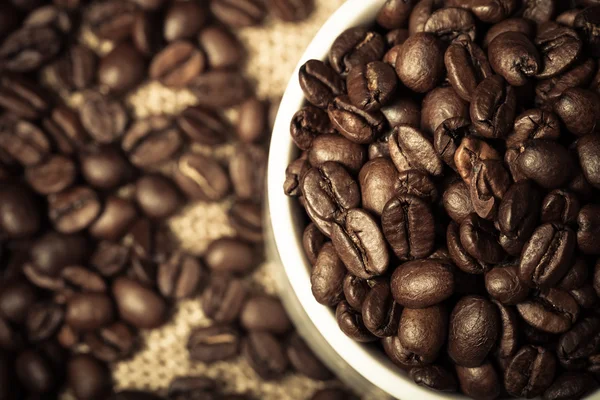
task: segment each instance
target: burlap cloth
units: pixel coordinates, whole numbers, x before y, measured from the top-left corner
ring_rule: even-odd
[[[142,333],[142,349],[130,359],[117,364],[114,369],[114,378],[117,388],[134,388],[163,391],[174,377],[184,375],[200,375],[214,378],[223,383],[226,391],[251,394],[258,399],[270,400],[310,398],[315,389],[324,385],[292,372],[283,380],[271,383],[260,380],[242,357],[226,362],[220,362],[209,365],[189,361],[187,351],[185,347],[190,330],[195,327],[210,325],[211,321],[204,316],[199,300],[195,298],[178,304],[169,323],[161,328]],[[327,18],[342,4],[344,0],[316,0],[316,10],[309,20],[299,24],[284,23],[270,19],[261,27],[243,29],[238,34],[248,50],[247,73],[255,81],[258,97],[277,99],[283,92],[297,62],[313,36]],[[209,242],[217,237],[233,235],[233,231],[228,224],[225,212],[228,202],[218,204],[193,203],[187,206],[181,213],[170,220],[169,224],[184,249],[194,254],[201,255]],[[137,117],[159,114],[175,114],[194,103],[194,97],[186,91],[174,92],[153,82],[143,86],[127,99]],[[269,270],[274,266],[265,264],[259,267],[249,279],[252,288],[272,293],[277,291]],[[224,161],[232,149],[230,145],[215,149],[195,149],[202,152],[210,152]],[[84,33],[84,40],[103,54],[111,45],[104,43],[96,43]],[[73,97],[72,102],[77,103],[78,99]]]

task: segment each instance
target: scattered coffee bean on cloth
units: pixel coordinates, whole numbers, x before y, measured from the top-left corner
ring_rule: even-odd
[[[298,58],[317,30],[343,1],[293,1],[223,0],[208,2],[196,0],[10,0],[0,3],[0,398],[14,400],[24,398],[97,400],[226,399],[263,399],[350,398],[349,394],[296,333],[281,304],[262,252],[262,205],[268,140],[276,107]]]
[[[303,241],[307,260],[312,265],[311,280],[315,300],[333,308],[340,328],[348,337],[380,350],[419,385],[443,392],[459,392],[475,399],[516,398],[579,399],[597,390],[600,376],[600,191],[600,68],[600,6],[596,1],[516,0],[473,1],[453,0],[387,0],[371,25],[348,28],[334,40],[326,60],[310,60],[299,69],[299,81],[307,102],[292,118],[290,133],[299,155],[286,169],[285,194],[297,198],[307,215]]]

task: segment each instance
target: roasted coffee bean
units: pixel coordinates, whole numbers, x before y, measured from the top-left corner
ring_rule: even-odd
[[[452,42],[446,51],[444,59],[446,68],[448,72],[448,79],[458,95],[466,101],[470,102],[473,94],[481,81],[492,75],[492,71],[486,56],[484,52],[466,35],[462,35]]]
[[[538,192],[530,181],[523,181],[512,184],[505,194],[499,206],[497,220],[500,232],[500,243],[507,253],[514,256],[518,256],[526,242],[530,237],[534,230],[538,222],[540,198]]]
[[[362,311],[362,306],[367,295],[371,287],[369,281],[358,278],[351,274],[347,274],[343,281],[343,296],[350,306],[354,309],[358,311]]]
[[[334,224],[332,230],[332,241],[336,251],[343,262],[351,273],[358,277],[366,279],[386,273],[389,263],[389,255],[384,237],[379,225],[373,217],[365,211],[360,209],[350,209],[345,214],[340,224]]]
[[[501,377],[499,377],[493,365],[488,361],[479,366],[473,367],[472,368],[456,365],[456,371],[460,387],[463,393],[475,399],[494,399],[500,396],[502,389]]]
[[[246,299],[247,295],[247,290],[240,280],[226,276],[217,276],[213,275],[209,285],[204,291],[201,302],[204,313],[210,318],[219,323],[231,323],[237,318]]]
[[[263,240],[263,230],[262,225],[263,221],[262,216],[262,208],[257,204],[249,202],[235,202],[228,211],[228,219],[230,224],[235,230],[239,237],[245,240],[256,243],[261,243]]]
[[[475,212],[470,196],[468,188],[464,182],[459,180],[449,186],[443,194],[442,202],[446,212],[458,225],[471,214]]]
[[[385,127],[385,120],[382,114],[378,111],[370,112],[364,111],[352,104],[348,96],[339,96],[329,105],[328,110],[329,117],[334,127],[346,138],[356,143],[364,144],[373,142],[375,138],[379,136]]]
[[[600,247],[597,239],[600,232],[600,206],[596,204],[587,204],[586,206],[582,207],[577,217],[578,230],[577,231],[577,246],[579,250],[585,254],[594,255],[600,254]]]
[[[242,327],[249,331],[264,331],[279,335],[283,334],[291,329],[292,325],[280,300],[271,296],[260,295],[248,298],[241,310],[240,315],[240,323]]]
[[[599,166],[600,156],[600,135],[596,134],[591,134],[579,139],[576,143],[577,152],[579,159],[579,163],[586,179],[590,184],[597,188],[600,188],[600,170]]]
[[[535,24],[530,20],[523,18],[515,17],[517,18],[510,18],[499,22],[492,26],[487,32],[483,40],[483,49],[487,48],[492,41],[499,35],[506,32],[518,32],[524,34],[527,38],[533,39],[535,32]]]
[[[453,374],[445,368],[439,365],[430,365],[430,366],[410,368],[409,374],[416,384],[422,386],[438,391],[445,392],[455,392],[457,389],[457,381]]]
[[[577,87],[587,87],[592,80],[596,71],[596,61],[590,57],[574,64],[567,70],[561,74],[545,80],[539,81],[536,86],[536,103],[541,104],[551,104],[567,89]]]
[[[264,19],[266,12],[262,3],[255,0],[226,0],[213,3],[211,3],[211,10],[215,17],[222,22],[232,27],[238,28],[257,25]]]
[[[82,230],[90,226],[100,213],[101,209],[101,205],[97,195],[92,189],[84,186],[79,186],[57,194],[53,194],[48,197],[49,211],[49,216],[55,228],[62,233],[74,233]]]
[[[483,298],[478,296],[464,296],[455,306],[450,317],[449,325],[448,352],[451,358],[459,365],[465,367],[473,368],[481,365],[495,344],[500,332],[500,322],[498,312],[495,305]]]
[[[131,250],[133,260],[139,259],[156,263],[161,263],[167,260],[168,254],[172,252],[173,248],[169,235],[164,229],[164,225],[153,224],[149,219],[144,218],[140,218],[132,225],[128,233],[128,245]]]
[[[557,188],[565,184],[572,174],[573,160],[565,148],[559,144],[552,141],[542,140],[533,140],[524,145],[516,161],[519,171],[525,176],[546,189],[552,189]]]
[[[563,333],[569,330],[573,324],[577,321],[579,314],[579,307],[577,303],[569,293],[556,289],[549,289],[547,293],[542,293],[538,296],[527,300],[517,305],[517,309],[522,318],[530,325],[539,330],[550,333]]]
[[[415,196],[423,200],[427,203],[432,204],[438,200],[438,191],[430,177],[425,173],[415,170],[408,170],[400,173],[394,184],[394,188],[396,195],[410,195]]]
[[[184,154],[178,159],[177,164],[173,178],[181,190],[191,199],[217,201],[223,198],[230,190],[230,180],[224,169],[214,160],[199,154],[189,152]]]
[[[173,254],[168,261],[159,265],[157,276],[157,285],[160,292],[164,297],[171,299],[180,299],[193,296],[206,278],[206,272],[200,262],[194,257],[178,252]]]
[[[583,258],[577,257],[567,273],[565,275],[558,283],[556,287],[560,289],[569,291],[575,289],[582,287],[587,281],[589,274],[588,270],[588,266],[586,262]]]
[[[360,186],[360,190],[362,197],[362,207],[367,210],[372,212],[377,215],[381,214],[387,202],[394,196],[398,173],[393,163],[388,158],[377,158],[366,163],[361,170],[358,177]]]
[[[51,106],[51,100],[45,90],[26,78],[16,75],[5,74],[0,79],[0,106],[20,117],[30,120],[34,120],[38,119],[48,112]]]
[[[562,400],[583,398],[588,394],[594,391],[598,387],[598,383],[591,374],[585,373],[569,372],[565,372],[555,380],[555,382],[544,392],[543,397],[544,400]]]
[[[154,292],[132,279],[123,277],[119,277],[113,282],[112,291],[120,316],[123,320],[140,329],[149,329],[154,328],[164,323],[166,316],[166,305],[163,299]]]
[[[515,12],[518,7],[519,2],[515,0],[487,1],[464,2],[459,0],[451,0],[446,2],[446,6],[455,7],[462,7],[471,10],[476,17],[480,20],[487,23],[496,23],[503,20]]]
[[[113,196],[108,196],[105,200],[103,209],[93,224],[89,228],[90,234],[96,238],[107,240],[118,240],[125,234],[134,221],[137,215],[137,211],[134,204],[127,200]]]
[[[239,353],[240,341],[240,334],[235,328],[228,326],[215,325],[206,327],[194,329],[190,334],[187,344],[187,348],[191,360],[207,363],[224,360],[233,357]]]
[[[406,308],[403,310],[398,331],[398,335],[400,342],[405,349],[412,354],[411,358],[417,360],[419,365],[424,365],[431,364],[437,357],[446,339],[445,333],[448,328],[448,314],[444,305],[439,304],[430,307],[419,309],[412,309]]]
[[[599,42],[597,30],[599,23],[599,19],[598,15],[600,14],[598,5],[595,4],[578,13],[574,21],[574,27],[579,33],[585,42],[590,55],[597,58],[600,54],[597,48]]]
[[[303,233],[303,237],[302,241],[304,250],[306,255],[310,261],[311,265],[314,265],[317,259],[319,253],[326,242],[327,238],[319,229],[314,223],[309,223],[306,227]]]
[[[191,43],[187,41],[177,41],[172,43],[155,56],[149,68],[149,78],[158,80],[166,86],[171,87],[184,87],[191,82],[199,75],[203,72],[206,66],[206,60],[204,54]]]
[[[330,121],[327,113],[315,107],[307,106],[297,112],[294,116],[290,125],[290,133],[293,140],[300,149],[309,150],[314,139],[318,136],[324,134],[331,134],[336,133]]]
[[[477,87],[472,95],[472,100],[470,108],[471,118],[477,134],[483,137],[490,138],[504,138],[511,130],[516,112],[517,96],[515,90],[504,81],[500,75],[493,75],[483,80]]]
[[[443,164],[435,151],[433,144],[421,131],[406,125],[401,125],[393,129],[395,130],[389,141],[389,149],[392,160],[400,172],[413,169],[436,176],[442,175],[443,169]]]
[[[34,242],[30,250],[30,258],[36,269],[46,276],[57,277],[65,267],[72,265],[80,265],[85,263],[90,252],[90,245],[86,237],[82,235],[65,235],[54,232],[47,232]]]
[[[142,54],[129,42],[123,42],[117,46],[100,60],[97,73],[99,83],[106,86],[112,93],[123,93],[133,88],[144,79],[145,71],[145,60]]]
[[[519,325],[520,325],[517,314],[513,307],[510,307],[502,304],[495,300],[492,301],[498,308],[500,317],[501,329],[497,345],[497,355],[500,360],[505,360],[509,361],[513,355],[517,352],[519,343],[520,335]]]
[[[147,175],[136,181],[136,191],[135,195],[138,204],[144,213],[151,218],[165,218],[175,213],[182,204],[182,200],[176,187],[171,181],[160,175]]]
[[[329,60],[331,65],[337,73],[345,77],[352,68],[366,64],[372,61],[380,60],[383,56],[385,52],[385,42],[382,36],[375,32],[370,31],[365,28],[359,27],[348,29],[337,37],[332,46],[329,55]]]
[[[569,28],[562,26],[556,26],[544,30],[537,35],[534,42],[540,51],[540,56],[544,59],[543,68],[541,68],[536,77],[541,79],[552,77],[565,71],[578,57],[583,45],[576,32]]]
[[[329,65],[317,60],[309,60],[299,69],[299,79],[300,85],[308,101],[317,107],[325,109],[335,98],[343,94],[345,87],[344,80]]]
[[[0,295],[0,314],[8,321],[20,324],[26,322],[27,313],[34,305],[37,300],[38,295],[34,287],[24,280],[21,280],[3,285]]]
[[[68,302],[65,314],[65,322],[73,328],[79,331],[92,331],[105,326],[113,320],[114,316],[114,307],[111,298],[105,294],[95,293],[85,293],[81,294],[76,294],[71,297]]]
[[[42,125],[51,138],[58,152],[67,155],[72,155],[75,151],[86,147],[89,138],[81,122],[77,113],[71,109],[63,106],[58,106],[53,109],[50,116],[42,121]]]
[[[163,44],[163,38],[160,31],[155,27],[161,23],[160,16],[152,12],[139,11],[135,15],[134,21],[132,26],[131,39],[137,51],[146,56],[151,56],[159,52]]]
[[[105,144],[113,142],[120,138],[123,134],[129,121],[129,118],[123,105],[117,101],[104,96],[98,93],[94,93],[86,96],[83,104],[80,109],[81,122],[85,128],[97,142]]]
[[[497,233],[490,222],[480,218],[475,214],[471,214],[463,220],[460,226],[460,242],[470,256],[483,263],[496,264],[500,262],[505,258],[505,254],[497,239]]]
[[[518,270],[516,266],[497,266],[485,274],[485,283],[487,291],[493,298],[504,304],[511,305],[515,305],[525,300],[529,293],[529,289],[520,280],[518,274]]]
[[[122,153],[112,146],[93,147],[89,152],[82,154],[80,158],[81,171],[83,176],[88,183],[94,187],[100,189],[111,189],[125,182],[131,174],[131,168]]]
[[[367,153],[364,147],[345,138],[340,135],[328,134],[318,135],[313,141],[308,156],[308,160],[312,166],[317,167],[329,161],[334,161],[339,163],[352,172],[358,172],[366,160]]]
[[[387,51],[385,55],[384,54],[383,62],[388,64],[395,69],[396,67],[396,62],[401,51],[402,47],[401,45],[396,45],[391,48],[391,49]],[[402,43],[409,37],[407,36],[403,39]]]
[[[421,118],[421,129],[431,137],[433,137],[436,130],[441,124],[450,118],[459,117],[468,118],[469,111],[467,102],[464,101],[451,86],[446,87],[439,87],[432,90],[426,95],[422,103]]]
[[[298,372],[312,379],[319,380],[328,380],[333,378],[333,374],[329,370],[312,351],[308,345],[299,334],[293,333],[286,343],[286,352],[291,366]]]
[[[554,104],[554,110],[563,122],[568,130],[575,135],[582,136],[593,133],[600,120],[600,98],[598,94],[592,91],[580,88],[567,88],[557,100]]]
[[[385,353],[392,362],[402,369],[405,370],[415,367],[426,366],[421,361],[420,357],[415,356],[415,354],[404,348],[400,341],[400,338],[396,335],[394,335],[381,339],[381,343]]]
[[[378,12],[376,20],[378,24],[386,29],[390,30],[397,28],[405,27],[407,23],[413,7],[417,1],[411,0],[387,0]]]
[[[393,273],[391,279],[391,288],[393,296],[396,302],[405,307],[412,308],[426,308],[440,303],[452,295],[454,291],[455,282],[451,266],[435,260],[418,260],[407,262],[399,266]]]
[[[167,10],[164,18],[163,29],[163,35],[166,41],[171,42],[183,39],[192,39],[206,23],[209,18],[209,13],[207,7],[197,2],[192,2],[176,1],[171,4]]]
[[[49,156],[51,149],[51,144],[47,135],[42,129],[30,122],[9,116],[0,120],[0,151],[4,152],[11,158],[17,161],[25,167],[37,165],[44,161]]]
[[[304,20],[310,16],[314,9],[314,0],[299,1],[297,0],[269,0],[269,11],[273,13],[273,15],[282,20],[288,22],[298,22]]]
[[[157,165],[170,159],[179,149],[182,145],[183,140],[178,129],[175,125],[173,121],[165,117],[152,117],[145,120],[141,120],[133,124],[123,137],[122,146],[123,150],[127,153],[130,161],[139,168],[144,168]]]
[[[572,262],[572,258],[576,243],[575,233],[568,227],[557,224],[543,224],[536,229],[531,237],[524,247],[521,255],[519,269],[519,278],[529,286],[545,288],[554,286],[567,272]]]
[[[395,93],[397,85],[397,77],[394,69],[385,63],[380,61],[374,61],[367,64],[357,66],[351,70],[346,79],[349,98],[354,105],[366,111],[373,111],[378,110],[389,102]]]
[[[214,241],[209,245],[204,254],[204,260],[209,268],[215,271],[231,273],[247,273],[257,264],[257,256],[252,245],[236,238],[221,238]]]
[[[444,46],[442,41],[432,34],[421,32],[409,37],[403,45],[396,63],[396,71],[400,79],[405,86],[414,91],[420,93],[424,93],[434,88],[440,81],[443,77],[444,71]],[[414,60],[420,60],[419,64],[415,64]]]
[[[236,127],[237,136],[239,137],[242,142],[248,143],[259,142],[266,128],[266,103],[254,97],[251,97],[242,104],[240,106],[238,110],[238,117]]]
[[[500,34],[493,39],[490,43],[488,49],[489,62],[493,70],[500,75],[505,78],[508,83],[513,86],[524,86],[527,82],[528,78],[536,76],[540,72],[542,64],[540,60],[540,55],[534,44],[522,33],[509,31]]]
[[[525,346],[520,349],[509,364],[506,370],[504,380],[506,389],[509,394],[516,397],[532,398],[541,395],[550,385],[554,379],[556,368],[556,359],[552,352],[542,347],[536,346]]]
[[[399,195],[388,202],[383,209],[381,221],[384,235],[398,258],[405,260],[421,259],[429,255],[433,251],[435,235],[434,226],[433,215],[429,206],[426,202],[419,198],[411,195]]]
[[[64,311],[61,306],[50,302],[46,303],[39,303],[30,308],[27,313],[27,318],[25,322],[29,340],[34,341],[40,341],[48,339],[57,332],[64,319]]]
[[[588,365],[588,358],[597,353],[600,347],[600,320],[596,317],[588,317],[578,322],[572,329],[567,332],[562,334],[558,342],[557,353],[560,363],[568,369],[585,369]]]
[[[168,399],[179,400],[183,400],[191,398],[196,399],[206,399],[211,400],[215,398],[212,395],[216,388],[215,382],[209,378],[198,376],[181,376],[173,379],[169,385],[168,394]]]
[[[408,28],[410,37],[416,33],[424,31],[424,27],[433,12],[443,7],[443,2],[438,0],[427,0],[415,3],[409,18],[409,24]]]
[[[576,221],[580,208],[580,204],[579,200],[574,194],[564,190],[554,190],[547,195],[542,202],[541,215],[541,219],[543,223],[551,223],[572,224]]]
[[[242,346],[242,351],[247,361],[255,372],[263,379],[267,380],[271,380],[279,378],[284,374],[288,367],[289,362],[282,345],[272,334],[266,332],[252,331],[247,336]]]
[[[62,40],[59,34],[53,27],[47,26],[23,26],[6,37],[0,47],[0,65],[6,70],[17,72],[31,72],[41,67],[56,56],[62,48]]]
[[[337,305],[336,312],[336,318],[341,331],[349,337],[359,342],[371,342],[377,339],[366,327],[362,318],[361,312],[354,310],[344,299]]]
[[[199,104],[208,108],[217,109],[235,106],[240,104],[250,96],[250,86],[245,77],[238,72],[223,70],[214,70],[202,74],[191,81],[188,85],[190,89],[196,97]]]
[[[421,114],[421,106],[411,98],[407,97],[398,97],[382,108],[381,110],[391,127],[395,127],[402,124],[408,125],[416,128],[420,128]]]
[[[75,180],[77,172],[75,164],[68,158],[56,154],[43,163],[38,165],[27,168],[25,172],[25,177],[29,185],[37,192],[44,195],[54,194],[62,191],[72,185]]]
[[[451,42],[461,35],[469,36],[474,41],[476,37],[476,21],[472,13],[464,9],[452,7],[437,9],[429,17],[425,23],[424,28],[424,32],[432,33],[444,41]]]
[[[84,18],[89,25],[93,33],[102,39],[119,41],[129,37],[135,18],[135,14],[136,8],[134,4],[130,2],[125,3],[118,0],[107,0],[99,2],[95,2],[87,8]]]
[[[469,187],[471,181],[473,166],[482,161],[489,160],[501,160],[500,154],[492,147],[484,141],[471,136],[465,136],[462,140],[460,145],[455,152],[454,159],[457,171]]]
[[[347,271],[343,263],[336,252],[331,242],[327,242],[318,250],[318,255],[313,263],[313,268],[311,272],[311,285],[313,296],[319,303],[330,306],[335,306],[345,297],[343,290]],[[313,226],[313,231],[317,228],[314,224],[309,226]]]
[[[376,282],[373,286],[364,299],[362,306],[362,319],[365,327],[377,337],[387,337],[397,334],[402,311],[402,307],[394,301],[388,282]]]
[[[515,119],[513,131],[507,138],[507,146],[517,148],[530,140],[538,139],[553,140],[557,140],[560,135],[560,126],[556,114],[539,109],[532,109],[524,112]]]
[[[30,237],[39,231],[42,223],[40,209],[38,202],[34,194],[30,189],[23,185],[11,184],[0,184],[0,228],[3,234],[10,238],[14,239]]]
[[[28,388],[29,391],[39,394],[46,394],[51,392],[58,384],[58,380],[50,362],[38,351],[31,349],[26,349],[18,354],[14,362],[14,366],[17,378],[23,386]]]
[[[84,339],[85,343],[89,346],[91,353],[98,359],[108,362],[112,362],[123,359],[129,355],[133,349],[135,344],[135,337],[131,328],[121,322],[115,322],[115,323],[85,334]]]
[[[69,388],[77,399],[88,399],[101,398],[111,392],[112,381],[110,371],[107,365],[91,356],[83,354],[79,354],[72,357],[69,361],[67,367],[67,377]]]
[[[238,145],[229,161],[229,174],[233,189],[238,199],[247,200],[260,201],[264,193],[265,181],[265,173],[267,161],[267,155],[262,147],[245,145],[247,146]]]
[[[107,290],[107,285],[103,278],[99,275],[86,267],[76,266],[68,266],[63,269],[61,273],[62,283],[64,289],[61,294],[68,298],[75,293],[91,292],[94,293],[105,293]]]
[[[245,56],[244,48],[238,39],[227,29],[218,25],[213,25],[202,29],[198,36],[199,43],[206,56],[208,65],[212,69],[221,69],[238,66],[243,60]]]
[[[478,162],[473,165],[471,181],[469,189],[471,200],[475,211],[479,217],[486,219],[493,219],[497,212],[498,205],[508,190],[510,185],[510,175],[501,162],[497,161],[488,160]]]
[[[203,107],[196,106],[185,109],[177,118],[176,121],[179,127],[191,140],[200,144],[212,146],[221,144],[225,142],[231,128],[229,124],[221,115]]]
[[[61,88],[72,91],[86,89],[95,81],[98,61],[96,54],[92,50],[85,46],[81,45],[74,45],[69,47],[63,56],[50,66],[52,72],[61,86]]]

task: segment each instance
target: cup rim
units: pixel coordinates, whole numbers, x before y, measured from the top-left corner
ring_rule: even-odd
[[[297,200],[283,194],[282,186],[285,179],[285,169],[293,159],[297,152],[289,133],[289,127],[292,117],[304,104],[304,95],[297,78],[300,67],[309,59],[325,60],[332,44],[337,36],[347,29],[355,26],[373,23],[378,11],[386,0],[348,0],[328,19],[308,46],[295,69],[282,99],[274,126],[270,147],[267,176],[267,189],[269,218],[274,240],[274,249],[278,254],[289,285],[312,323],[337,354],[352,368],[377,388],[398,399],[408,399],[417,398],[425,400],[454,399],[464,399],[464,396],[439,393],[417,385],[379,350],[354,341],[348,337],[340,330],[332,309],[317,302],[312,295],[310,276],[310,266],[302,248],[301,240],[303,228],[300,224],[300,207]]]

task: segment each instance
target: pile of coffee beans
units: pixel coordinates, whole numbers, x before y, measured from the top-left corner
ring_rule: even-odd
[[[371,27],[351,27],[335,39],[327,61],[310,60],[300,68],[299,78],[307,103],[291,120],[291,135],[301,154],[287,169],[284,193],[298,198],[310,220],[303,234],[303,247],[312,266],[311,282],[315,300],[334,309],[341,331],[358,342],[374,342],[418,384],[440,391],[461,392],[475,399],[542,396],[549,400],[580,398],[597,389],[600,376],[600,151],[600,3],[595,0],[387,0]]]
[[[266,4],[257,0],[172,1],[168,0],[53,0],[13,0],[0,2],[0,399],[55,399],[66,388],[79,400],[152,400],[161,398],[154,394],[132,391],[114,393],[110,366],[131,356],[140,347],[139,330],[155,328],[167,322],[174,303],[201,294],[202,307],[215,324],[192,332],[188,345],[191,360],[208,363],[244,354],[252,368],[264,379],[279,379],[291,368],[316,380],[330,380],[332,375],[295,332],[279,300],[260,293],[251,293],[244,279],[261,261],[263,245],[261,206],[269,126],[267,104],[255,96],[250,82],[241,72],[246,52],[232,29],[259,24],[270,13],[286,21],[301,21],[312,12],[312,1],[271,0]],[[219,202],[230,199],[229,219],[238,236],[214,240],[201,258],[180,251],[165,222],[189,201]],[[176,116],[155,116],[136,120],[125,98],[148,79],[174,89],[189,88],[199,103]],[[169,399],[245,399],[246,395],[222,395],[219,384],[201,377],[180,377],[171,384]],[[216,159],[190,150],[193,143],[211,147],[234,142],[234,153],[226,166]],[[80,38],[86,29],[99,39],[112,42],[112,50],[100,55]],[[233,107],[238,113],[233,124],[223,113]],[[75,108],[68,100],[78,93],[84,100]]]

